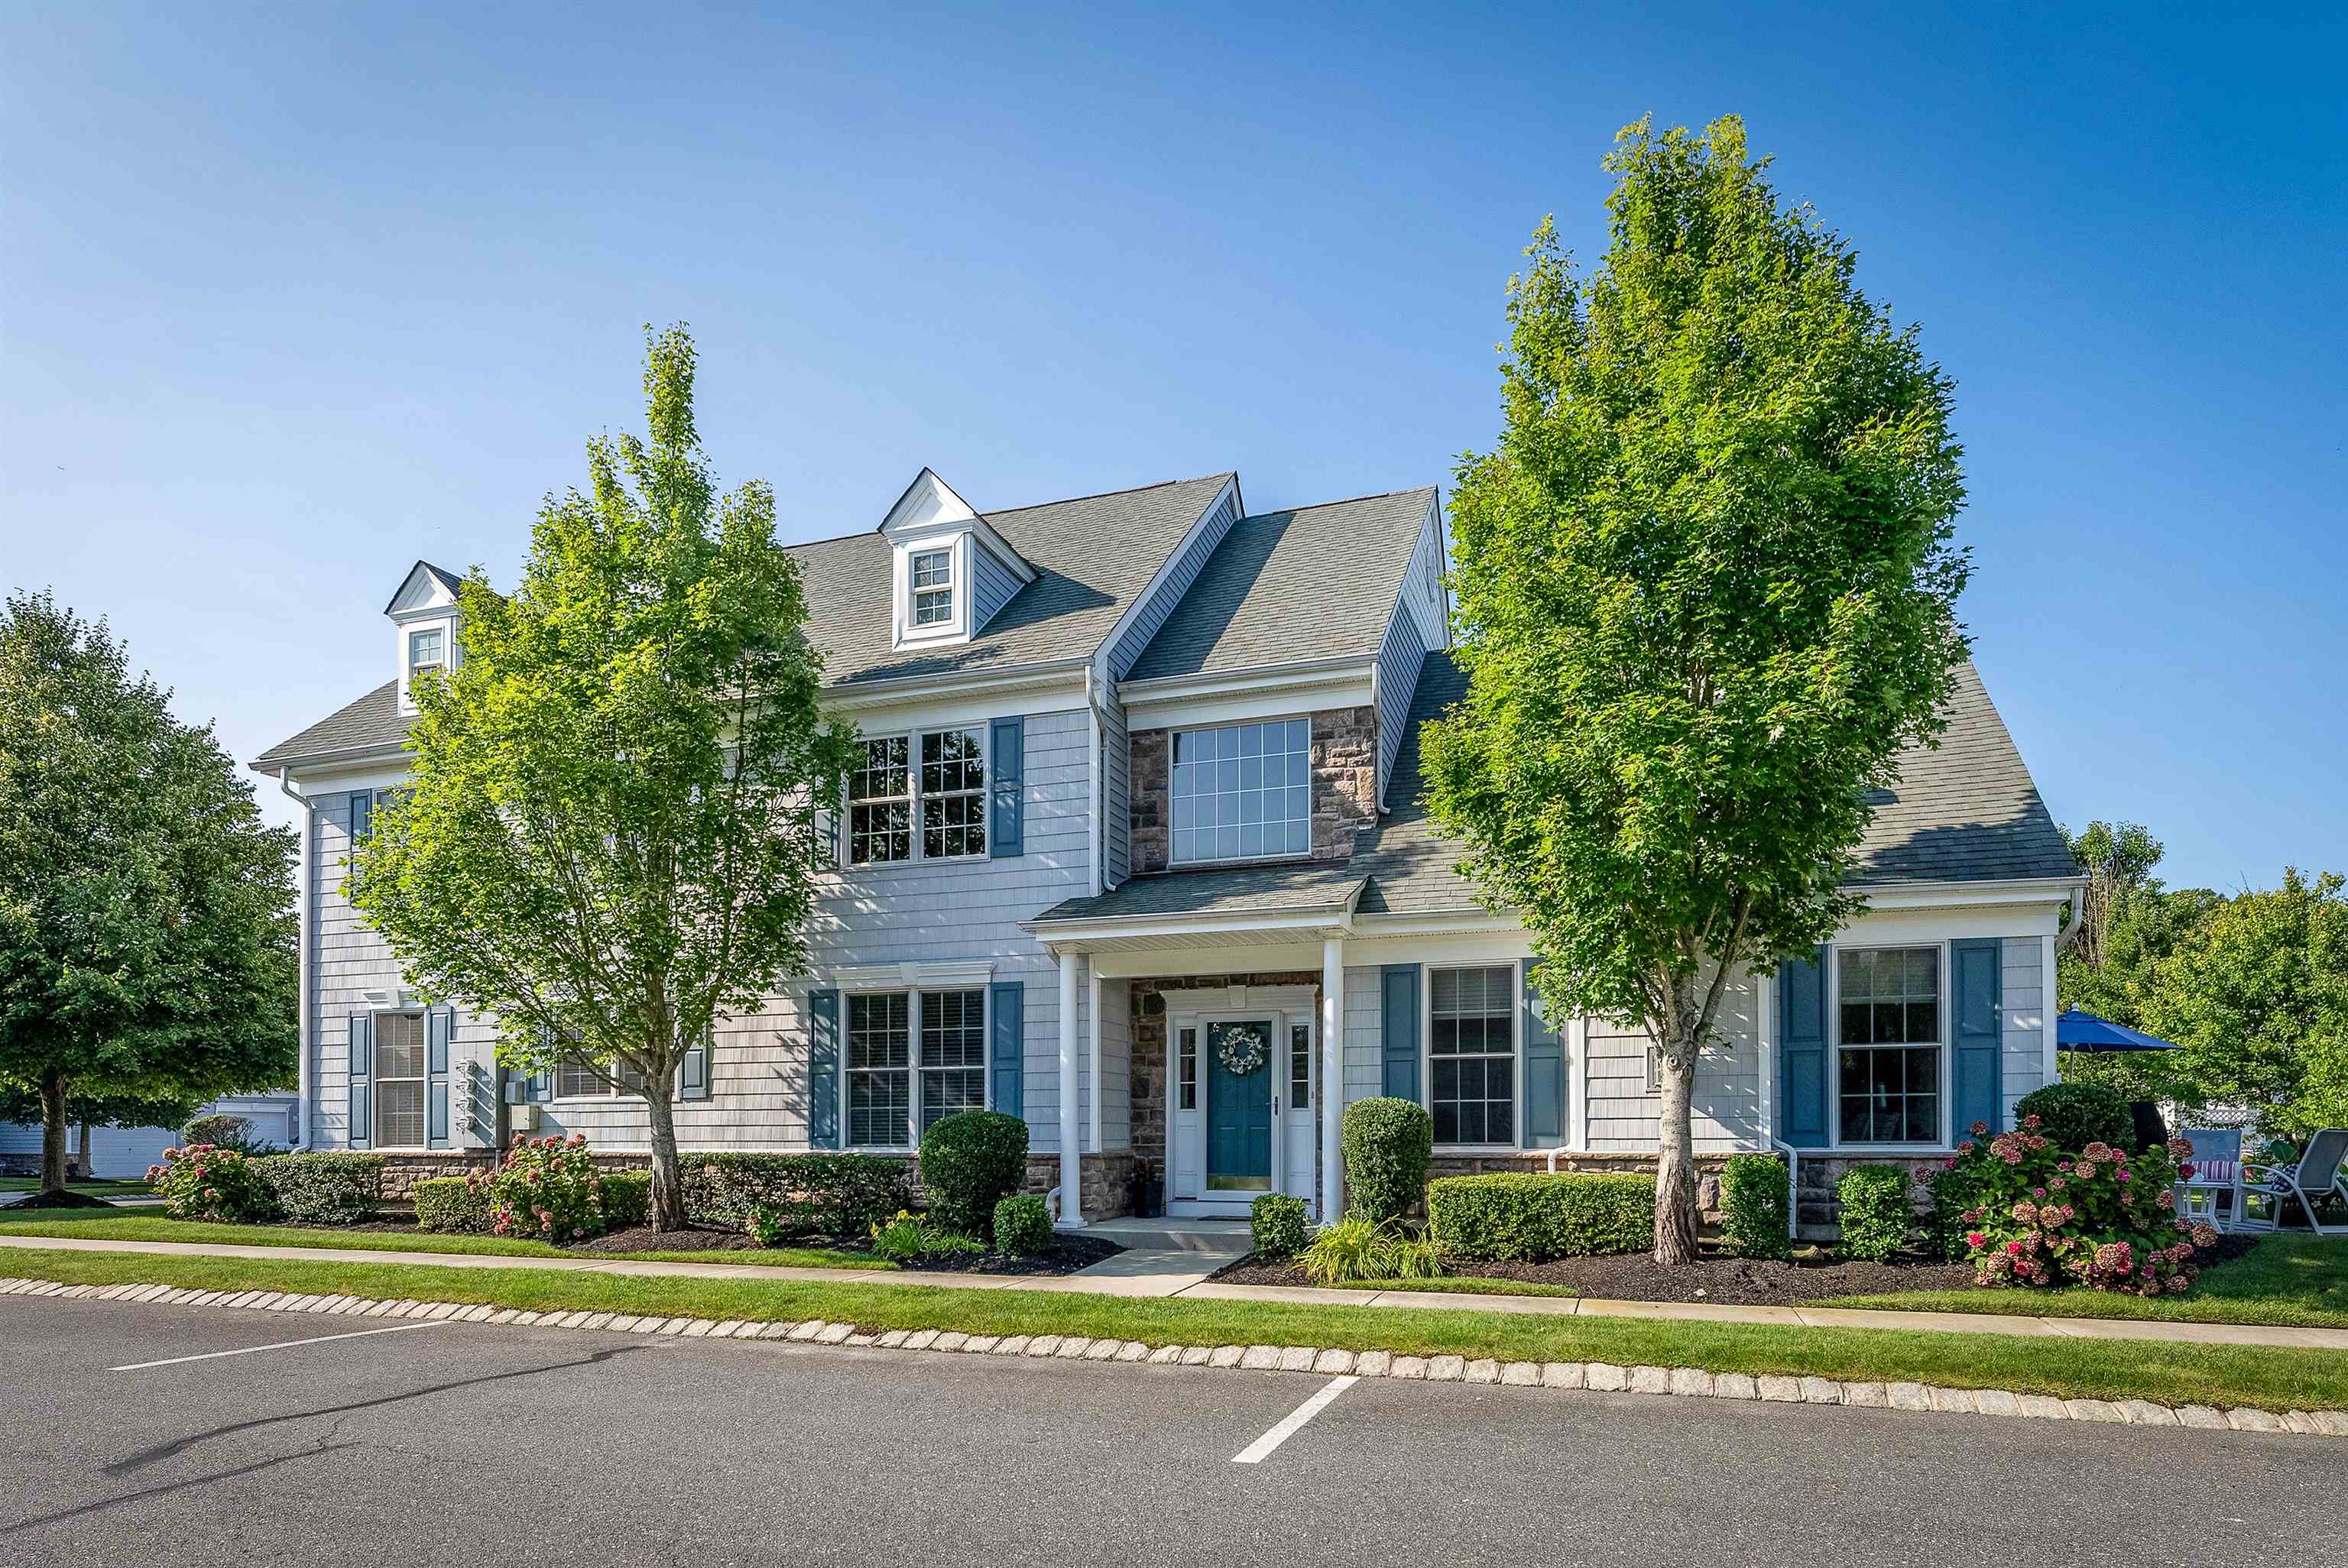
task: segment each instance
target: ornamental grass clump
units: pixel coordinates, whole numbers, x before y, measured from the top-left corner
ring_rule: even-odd
[[[559,1245],[600,1235],[608,1228],[601,1194],[602,1181],[582,1134],[520,1141],[510,1150],[493,1182],[490,1232],[497,1235],[540,1241]]]
[[[278,1217],[274,1196],[258,1161],[236,1150],[208,1143],[197,1143],[186,1147],[166,1149],[162,1162],[149,1168],[146,1180],[165,1201],[165,1211],[171,1218],[230,1223],[254,1223]]]
[[[2219,1240],[2213,1226],[2185,1222],[2174,1214],[2173,1188],[2191,1146],[2180,1138],[2132,1155],[2102,1141],[2091,1142],[2075,1154],[2065,1152],[2040,1132],[2040,1118],[2030,1114],[2019,1129],[1980,1142],[1990,1131],[1982,1122],[1941,1170],[1962,1174],[1972,1205],[1960,1214],[1967,1254],[1982,1286],[2049,1287],[2078,1286],[2150,1297],[2186,1291],[2198,1273],[2197,1254]]]

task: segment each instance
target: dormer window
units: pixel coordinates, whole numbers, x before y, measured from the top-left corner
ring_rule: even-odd
[[[445,630],[436,627],[413,630],[408,635],[408,671],[411,689],[416,676],[424,671],[443,669],[446,664]]]
[[[954,620],[953,549],[921,551],[911,556],[911,582],[913,625],[918,628],[951,626]]]

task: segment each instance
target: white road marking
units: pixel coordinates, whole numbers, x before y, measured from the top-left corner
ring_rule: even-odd
[[[439,1326],[442,1320],[406,1323],[367,1330],[282,1341],[245,1348],[180,1357],[111,1368],[111,1371],[125,1372],[208,1359],[240,1356],[260,1352]]]
[[[1238,1464],[1256,1464],[1267,1458],[1358,1379],[1354,1375],[1336,1376],[1294,1410],[1233,1458],[1232,1462]]]

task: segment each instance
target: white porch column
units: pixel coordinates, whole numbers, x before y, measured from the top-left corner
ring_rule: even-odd
[[[1324,938],[1321,1030],[1322,1050],[1322,1163],[1323,1205],[1321,1217],[1324,1223],[1344,1213],[1344,1199],[1340,1136],[1343,1105],[1344,948],[1342,938]]]
[[[1079,1080],[1079,1037],[1077,1021],[1078,954],[1063,948],[1058,954],[1058,1089],[1059,1162],[1062,1204],[1059,1224],[1064,1229],[1082,1226]]]

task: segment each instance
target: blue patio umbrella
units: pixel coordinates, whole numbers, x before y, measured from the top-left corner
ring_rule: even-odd
[[[2178,1049],[2175,1044],[2074,1008],[2059,1013],[2056,1022],[2056,1041],[2059,1050],[2092,1052],[2160,1050]]]

